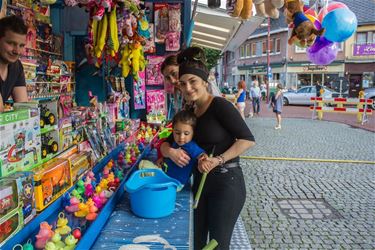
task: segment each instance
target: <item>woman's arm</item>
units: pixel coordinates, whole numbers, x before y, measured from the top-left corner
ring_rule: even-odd
[[[160,151],[164,157],[169,158],[176,164],[180,167],[184,167],[185,166],[189,163],[190,159],[189,155],[182,149],[180,148],[175,149],[171,147],[171,146],[169,142],[163,142],[160,147]]]

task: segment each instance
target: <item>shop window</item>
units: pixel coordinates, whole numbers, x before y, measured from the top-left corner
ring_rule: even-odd
[[[329,88],[332,88],[333,81],[337,78],[338,78],[339,74],[324,74],[323,81],[323,85]]]
[[[367,43],[367,32],[359,32],[358,34],[357,32],[356,43],[359,44],[363,44]]]
[[[262,42],[257,42],[256,45],[256,56],[262,56]]]
[[[310,86],[311,84],[311,74],[298,74],[297,78],[298,80],[298,87],[306,86]]]
[[[246,57],[250,57],[251,55],[251,49],[250,44],[246,44]]]
[[[262,43],[262,55],[266,55],[267,53],[267,40],[263,40]]]
[[[240,58],[244,58],[245,56],[245,46],[243,45],[241,46],[240,47]]]
[[[245,80],[245,75],[240,74],[242,75],[240,75],[240,80]]]
[[[276,38],[278,39],[275,39],[275,52],[276,54],[280,54],[281,50],[281,47],[280,40],[281,42],[280,38]]]
[[[256,56],[256,46],[257,48],[256,43],[251,43],[251,55],[252,57]]]
[[[270,47],[269,48],[270,54],[274,54],[275,53],[274,49],[275,39],[271,39],[273,40],[270,40],[269,45]]]

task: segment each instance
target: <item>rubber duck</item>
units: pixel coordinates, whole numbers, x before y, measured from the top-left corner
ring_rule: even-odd
[[[34,250],[34,248],[31,242],[31,239],[28,239],[28,240],[22,247],[23,250]]]
[[[92,204],[89,205],[89,212],[86,217],[86,218],[88,221],[92,221],[96,219],[98,215],[97,213],[98,209],[95,205],[93,201]]]
[[[76,212],[79,210],[78,206],[80,202],[81,201],[77,198],[73,196],[73,197],[70,198],[70,205],[65,207],[65,210],[71,213]]]
[[[80,195],[84,194],[85,188],[84,182],[82,179],[78,181],[76,185],[77,185],[77,188],[76,189]]]
[[[79,206],[79,211],[78,211],[73,214],[77,217],[84,217],[89,213],[89,209],[87,205],[83,203],[80,203]]]
[[[81,195],[77,189],[73,189],[73,190],[70,195],[75,197],[79,200],[83,200],[82,196]]]
[[[84,194],[87,198],[92,197],[92,196],[94,193],[94,189],[92,185],[93,184],[87,184],[89,185],[85,185],[85,190]]]
[[[56,244],[50,241],[48,242],[47,242],[44,248],[46,250],[58,250],[61,248],[59,248],[55,245]]]
[[[76,244],[78,241],[78,239],[74,238],[74,236],[70,234],[66,237],[65,242],[66,246],[62,249],[65,250],[73,250],[75,248]]]
[[[56,232],[55,232],[54,236],[51,239],[51,240],[54,244],[56,248],[57,249],[61,249],[65,247],[65,245],[60,234]]]
[[[92,199],[95,205],[98,209],[102,208],[103,204],[101,199],[99,195],[97,194],[95,194]]]
[[[40,227],[40,229],[38,233],[35,237],[36,237],[35,247],[38,249],[43,249],[48,241],[51,239],[54,234],[53,230],[52,232],[52,227],[46,222],[41,222]]]
[[[60,212],[58,218],[59,216],[57,223],[57,227],[55,231],[55,232],[60,234],[61,235],[65,235],[70,233],[71,232],[71,228],[66,224],[68,224],[68,220],[63,212]]]

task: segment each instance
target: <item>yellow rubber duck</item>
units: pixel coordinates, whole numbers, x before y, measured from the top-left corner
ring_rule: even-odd
[[[68,220],[63,212],[60,212],[59,214],[59,218],[57,222],[57,227],[55,231],[55,233],[57,233],[61,235],[65,235],[70,233],[71,232],[71,228],[66,224],[68,224]]]
[[[81,203],[77,206],[79,207],[79,211],[75,212],[74,213],[75,216],[78,217],[85,217],[89,212],[89,208],[86,204],[82,203]]]

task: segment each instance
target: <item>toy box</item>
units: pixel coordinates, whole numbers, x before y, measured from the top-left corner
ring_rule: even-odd
[[[1,246],[5,244],[7,240],[14,236],[18,231],[22,229],[23,225],[23,222],[22,209],[20,208],[14,211],[1,219],[0,220],[0,248],[1,250]]]
[[[34,178],[35,188],[34,186],[35,193],[36,207],[37,211],[41,211],[60,196],[67,190],[72,186],[71,171],[71,167],[69,161],[64,159],[58,158],[54,158],[33,170],[34,174]]]
[[[42,134],[41,137],[41,157],[42,159],[53,156],[59,152],[59,131],[57,130],[52,130],[50,131]]]
[[[4,177],[16,171],[28,169],[40,161],[41,143],[38,111],[30,109],[21,109],[10,112],[0,113],[0,120],[0,176]]]
[[[61,152],[67,149],[73,145],[73,129],[70,117],[68,117],[60,119],[59,130],[59,151]]]
[[[20,200],[20,204],[22,207],[23,223],[26,224],[32,220],[36,215],[35,201],[34,192],[33,173],[31,172],[17,172],[5,178],[8,180],[15,181],[17,184],[18,196]]]
[[[82,178],[85,173],[92,167],[91,158],[91,152],[79,152],[81,153],[74,154],[70,156],[67,158],[70,162],[71,163],[72,179],[73,184],[75,184],[78,180]]]
[[[0,220],[3,220],[3,218],[12,213],[19,207],[19,199],[17,187],[17,183],[13,180],[4,179],[0,179]]]

